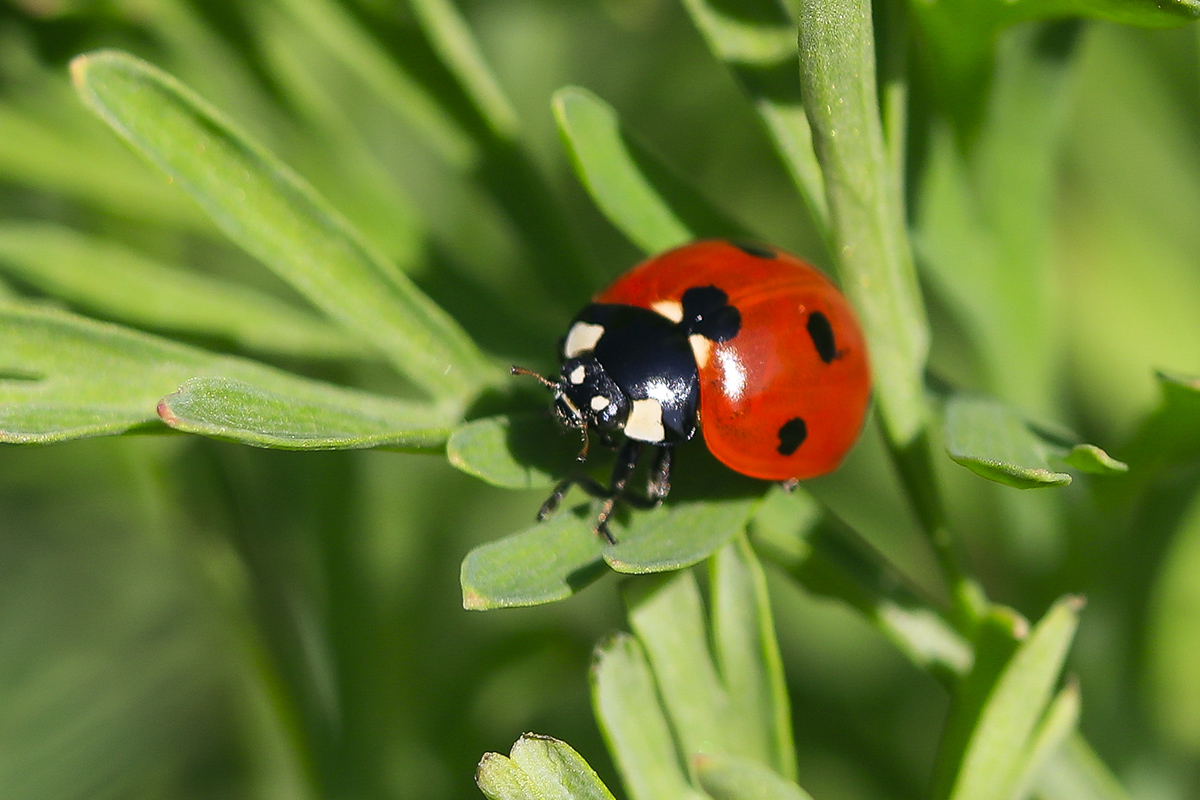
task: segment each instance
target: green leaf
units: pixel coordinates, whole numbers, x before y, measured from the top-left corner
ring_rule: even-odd
[[[400,68],[379,42],[358,24],[345,8],[328,0],[282,0],[281,4],[305,30],[309,37],[320,44],[329,54],[337,58],[367,86],[371,89],[384,105],[410,124],[425,145],[452,166],[465,171],[471,169],[479,159],[478,148],[447,111],[418,83]]]
[[[1081,705],[1078,683],[1072,681],[1060,691],[1051,703],[1032,738],[1009,800],[1025,800],[1045,768],[1054,759],[1077,728]]]
[[[745,228],[715,208],[672,170],[624,130],[614,109],[590,91],[569,85],[555,92],[552,103],[555,118],[578,177],[602,212],[627,238],[645,252],[654,253],[681,245],[698,237],[719,236],[747,237]]]
[[[775,772],[751,760],[734,756],[714,754],[706,754],[695,757],[693,762],[701,788],[714,800],[811,800],[810,795],[793,782],[781,777]]]
[[[621,632],[598,647],[591,672],[592,696],[596,719],[631,800],[702,800],[703,795],[692,788],[661,704],[659,693],[643,648],[633,636]]]
[[[275,271],[333,319],[377,346],[401,372],[436,396],[463,398],[497,376],[460,327],[382,256],[360,240],[350,226],[290,170],[239,133],[218,112],[169,75],[125,53],[104,51],[77,57],[72,63],[72,75],[83,101],[136,149],[194,198],[228,236]]]
[[[44,443],[91,436],[118,434],[143,426],[157,427],[159,400],[195,376],[224,376],[225,380],[200,380],[164,403],[168,409],[179,403],[181,428],[264,446],[299,448],[361,447],[388,444],[406,448],[437,449],[447,434],[450,421],[443,410],[318,383],[239,358],[221,356],[115,325],[98,322],[59,311],[19,304],[0,305],[0,442]],[[208,418],[191,417],[207,410]],[[320,430],[317,422],[331,425]]]
[[[790,493],[776,491],[769,494],[752,521],[751,528],[756,549],[804,587],[807,591],[843,602],[856,609],[915,664],[950,685],[969,670],[973,659],[970,645],[937,610],[938,602],[923,597],[910,580],[854,530],[827,514],[803,488]]]
[[[954,800],[1008,800],[1022,775],[1030,754],[1030,743],[1036,727],[1044,715],[1076,628],[1081,600],[1069,597],[1055,603],[1016,651],[996,681],[978,717],[962,759],[950,798]]]
[[[483,544],[471,550],[462,562],[460,577],[464,609],[475,610],[536,605],[566,599],[605,573],[602,558],[603,541],[590,529],[590,525],[581,515],[563,511],[543,522],[499,540]]]
[[[485,795],[493,800],[612,800],[612,795],[586,761],[566,743],[548,736],[526,733],[514,745],[508,758],[496,753],[487,753],[481,761],[476,774],[476,782]]]
[[[0,222],[0,270],[31,286],[88,311],[129,324],[168,332],[210,337],[261,352],[320,358],[359,357],[365,355],[365,348],[325,322],[265,293],[197,273],[168,267],[117,244],[87,236],[51,223]]]
[[[118,217],[205,233],[212,233],[212,225],[179,193],[153,179],[153,174],[126,151],[97,141],[98,137],[67,130],[52,120],[43,120],[25,111],[0,101],[0,176],[7,181],[46,191]],[[82,110],[79,117],[88,119]]]
[[[1129,795],[1105,764],[1099,758],[1080,733],[1074,732],[1067,740],[1037,777],[1036,790],[1042,800],[1129,800]]]
[[[579,466],[576,457],[581,444],[576,432],[566,432],[546,415],[514,414],[486,418],[470,422],[455,431],[447,444],[447,457],[452,465],[495,486],[512,489],[550,488],[557,480]]]
[[[609,525],[618,543],[604,547],[604,559],[615,571],[630,574],[642,574],[681,569],[698,563],[709,556],[743,529],[757,502],[755,497],[735,497],[702,501],[669,503],[651,511],[632,511],[627,523],[619,519]]]
[[[776,638],[765,575],[745,536],[739,536],[710,558],[711,616],[716,662],[733,705],[748,722],[741,733],[752,747],[755,758],[786,778],[795,780],[796,760],[791,721],[791,712],[782,662]]]
[[[724,684],[712,656],[703,605],[695,577],[689,570],[628,583],[624,586],[630,625],[645,650],[681,752],[689,757],[701,753],[722,753],[742,755],[762,761],[764,755],[754,743],[764,741],[759,736],[747,735],[761,720],[738,706]]]
[[[910,250],[900,180],[889,168],[879,113],[870,0],[802,0],[799,45],[802,85],[816,153],[822,168],[842,286],[860,315],[871,351],[878,404],[889,441],[901,449],[915,442],[925,427],[924,369],[929,345],[929,331]]]
[[[516,113],[491,70],[486,64],[470,31],[457,8],[447,0],[411,0],[411,6],[430,41],[445,65],[452,71],[496,136],[508,140],[515,139],[518,132],[518,121]]]
[[[392,399],[301,379],[275,380],[267,387],[228,377],[190,379],[158,404],[158,415],[175,430],[267,448],[297,450],[351,449],[382,447],[416,451],[436,451],[442,447],[450,431],[446,412],[428,405]]]
[[[1200,495],[1196,495],[1187,507],[1167,546],[1154,582],[1148,612],[1145,655],[1149,705],[1153,722],[1162,736],[1181,752],[1200,753],[1200,684],[1195,679],[1200,672],[1200,591]]]
[[[626,522],[617,517],[609,524],[618,544],[608,544],[593,531],[590,519],[579,516],[578,509],[560,511],[546,521],[509,536],[474,548],[463,560],[461,578],[465,608],[476,610],[542,604],[567,598],[604,574],[604,563],[617,572],[633,574],[651,573],[679,569],[701,562],[743,528],[756,500],[752,498],[678,503],[648,511],[632,510]]]
[[[685,0],[684,5],[715,56],[725,62],[756,108],[823,238],[829,243],[829,216],[823,177],[812,146],[812,135],[802,101],[796,45],[796,25],[776,0],[755,0],[739,4],[737,17],[728,14],[715,0]]]
[[[1072,481],[1070,474],[1053,470],[1049,459],[1055,458],[1088,472],[1111,475],[1127,472],[1128,466],[1112,458],[1095,446],[1072,442],[1070,432],[1062,432],[1029,421],[1008,405],[990,399],[955,395],[947,401],[945,412],[945,442],[951,458],[981,476],[1017,488],[1031,488],[1066,485]]]
[[[1157,375],[1162,395],[1160,405],[1145,421],[1123,453],[1134,469],[1143,472],[1143,480],[1159,469],[1200,455],[1200,378],[1159,371]]]

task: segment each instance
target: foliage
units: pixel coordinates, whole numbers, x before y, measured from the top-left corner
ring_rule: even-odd
[[[513,1],[268,0],[264,2],[18,0],[0,10],[0,623],[0,782],[6,797],[471,797],[470,770],[480,753],[518,738],[508,755],[484,755],[475,778],[487,798],[634,798],[1185,798],[1200,791],[1200,602],[1200,364],[1198,357],[1200,157],[1191,131],[1200,106],[1192,0],[881,0],[691,0]],[[873,353],[875,416],[842,469],[788,493],[727,471],[697,441],[681,448],[669,501],[653,511],[620,511],[608,544],[590,532],[591,505],[575,499],[542,524],[531,513],[554,482],[576,469],[576,441],[553,426],[538,387],[505,378],[509,360],[546,370],[569,315],[594,291],[642,255],[706,236],[772,240],[836,275],[861,316]]]

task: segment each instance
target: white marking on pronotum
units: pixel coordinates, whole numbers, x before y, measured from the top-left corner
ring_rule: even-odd
[[[568,378],[569,382],[574,385],[582,384],[586,377],[586,368],[581,364],[573,369]]]
[[[610,403],[609,398],[599,395],[597,395],[592,397],[589,404],[592,410],[598,412],[607,408]]]
[[[566,358],[574,358],[583,353],[593,350],[604,332],[604,326],[583,322],[576,322],[569,331],[564,344],[564,354]]]
[[[662,404],[656,399],[640,399],[633,401],[624,430],[625,435],[629,438],[637,440],[656,443],[665,440],[665,431],[662,418]]]
[[[700,369],[704,369],[708,364],[711,356],[713,341],[700,334],[693,334],[688,337],[689,343],[693,352],[697,365]]]
[[[652,310],[678,324],[683,320],[683,309],[682,305],[679,301],[671,300],[660,300],[651,304]]]

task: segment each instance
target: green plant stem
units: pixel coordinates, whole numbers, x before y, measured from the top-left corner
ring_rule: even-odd
[[[969,574],[948,522],[939,481],[935,472],[927,429],[922,429],[919,435],[906,446],[889,440],[889,450],[903,486],[920,523],[928,538],[951,595],[953,624],[961,632],[970,636],[986,605],[982,590]]]

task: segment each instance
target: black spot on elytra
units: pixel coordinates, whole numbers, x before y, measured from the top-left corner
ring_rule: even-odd
[[[809,314],[806,328],[821,360],[827,364],[831,363],[838,355],[834,334],[830,323],[825,314],[819,311],[814,311]]]
[[[730,240],[728,243],[751,256],[764,259],[774,259],[777,257],[775,252],[766,247],[756,244]]]
[[[723,342],[734,338],[740,330],[741,324],[740,312],[728,303],[728,294],[714,285],[700,287],[692,287],[684,292],[681,299],[683,310],[682,324],[688,335],[699,334],[715,342]]]
[[[803,418],[795,417],[784,423],[778,430],[778,437],[780,442],[777,448],[777,452],[784,456],[790,456],[802,445],[807,436],[807,427]]]

